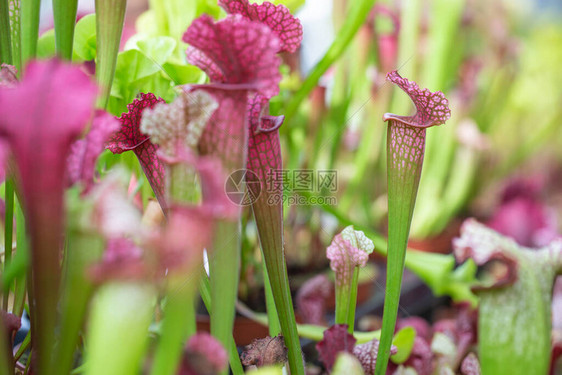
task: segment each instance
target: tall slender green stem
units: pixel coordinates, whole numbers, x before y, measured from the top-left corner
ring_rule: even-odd
[[[22,66],[25,66],[26,62],[35,57],[36,55],[39,27],[41,0],[21,0],[21,58]]]
[[[3,339],[1,340],[0,345],[0,375],[12,375],[13,373],[12,355],[11,350],[7,345],[7,340],[5,340],[6,334],[4,324],[0,324],[0,334]]]
[[[20,345],[17,351],[14,355],[14,361],[18,361],[29,348],[31,344],[31,330],[29,330]]]
[[[269,276],[267,272],[267,268],[264,264],[263,268],[264,282],[264,290],[266,301],[266,306],[268,317],[268,321],[269,335],[272,337],[279,335],[281,332],[281,328],[278,315],[276,308],[270,281],[269,280]]]
[[[359,275],[359,268],[355,267],[352,281],[350,294],[349,299],[349,306],[347,311],[348,313],[346,323],[348,326],[348,330],[352,335],[354,331],[355,315],[357,300],[358,285]]]
[[[183,267],[169,270],[164,311],[164,319],[162,325],[162,330],[156,350],[151,373],[157,375],[175,374],[181,359],[186,340],[196,332],[196,316],[195,299],[199,275],[198,271]],[[196,201],[198,197],[198,190],[195,184],[194,171],[189,167],[181,163],[170,165],[167,170],[169,175],[168,182],[168,192],[172,202],[190,204]],[[196,250],[203,252],[202,248]]]
[[[4,267],[8,267],[10,265],[12,256],[12,250],[13,220],[14,198],[14,187],[13,182],[10,177],[5,183],[5,215],[4,238],[4,247],[5,251],[4,256]],[[5,311],[8,311],[8,301],[9,291],[3,295],[3,307]]]
[[[86,233],[79,228],[72,228],[68,236],[64,267],[61,312],[61,336],[55,354],[55,361],[56,365],[52,368],[53,374],[67,375],[72,368],[76,345],[78,341],[79,331],[82,326],[88,303],[93,291],[93,284],[87,276],[88,267],[101,257],[104,246],[103,238],[96,233]],[[76,216],[72,222],[78,222]]]
[[[335,324],[347,324],[348,316],[348,312],[350,299],[349,290],[346,288],[337,288],[335,296],[336,303],[335,318]]]
[[[12,64],[11,34],[10,28],[9,13],[9,7],[8,0],[0,0],[0,62],[5,63]]]
[[[140,372],[139,368],[147,346],[149,326],[152,320],[156,298],[156,290],[151,283],[140,281],[110,281],[99,288],[92,302],[87,336],[88,348],[86,359],[85,370],[85,375],[134,375]]]
[[[126,0],[96,0],[95,4],[96,10],[97,59],[96,62],[96,77],[98,82],[101,87],[101,92],[97,103],[99,107],[106,108],[108,103],[111,88],[114,76],[124,20],[126,7]]]
[[[214,337],[218,339],[228,352],[232,343],[231,339],[234,323],[235,313],[234,308],[238,294],[240,249],[241,229],[239,220],[234,221],[220,220],[215,225],[213,250],[210,254],[210,272],[211,294],[213,303],[211,311],[211,332]]]
[[[233,375],[243,375],[244,371],[242,366],[233,336],[231,336],[230,340],[230,344],[227,349],[229,360],[230,367]],[[208,312],[212,311],[211,288],[208,276],[203,267],[202,268],[202,276],[200,280],[200,294],[204,304]]]
[[[258,229],[259,238],[270,283],[281,328],[288,351],[289,363],[291,374],[296,375],[304,374],[304,368],[291,295],[290,290],[283,245],[283,212],[281,199],[275,205],[268,201],[269,194],[264,193],[253,205],[253,209]]]
[[[11,39],[12,53],[12,64],[15,66],[19,73],[21,73],[22,66],[21,55],[21,0],[8,0],[10,12],[9,18],[10,18]]]
[[[67,60],[71,60],[72,58],[73,42],[74,32],[77,10],[78,0],[53,0],[53,12],[55,28],[55,44],[57,55]]]
[[[39,374],[50,374],[54,364],[54,358],[57,322],[60,291],[60,278],[61,274],[60,253],[62,226],[63,201],[62,190],[61,194],[42,201],[40,205],[33,205],[26,201],[26,223],[30,234],[31,266],[28,279],[32,285],[29,296],[32,316],[33,343],[35,351],[35,358]],[[52,167],[56,170],[62,164]]]
[[[384,305],[381,339],[377,358],[375,375],[385,375],[390,353],[391,343],[396,322],[399,303],[402,278],[409,233],[422,167],[425,144],[425,128],[411,127],[395,121],[391,121],[388,127],[387,138],[387,166],[388,188],[388,244],[386,290]]]
[[[166,304],[164,308],[164,318],[161,333],[155,355],[151,373],[157,375],[175,374],[182,355],[183,347],[187,338],[196,333],[196,321],[194,300],[197,289],[197,278],[192,275],[181,275],[175,274],[170,277],[168,288]]]
[[[27,236],[24,214],[18,199],[15,204],[16,230],[16,254],[14,258],[14,263],[17,263],[19,270],[16,277],[16,284],[14,290],[14,298],[13,313],[21,317],[23,313],[26,297],[26,286],[27,282],[25,268],[26,270],[29,260],[29,242]]]

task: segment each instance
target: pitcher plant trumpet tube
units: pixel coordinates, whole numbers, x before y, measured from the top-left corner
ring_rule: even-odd
[[[392,337],[396,323],[402,278],[409,233],[422,167],[425,147],[426,129],[432,126],[440,125],[450,118],[450,111],[448,107],[448,101],[440,91],[433,93],[426,89],[422,89],[415,83],[401,77],[396,70],[387,74],[387,80],[395,84],[408,94],[416,107],[416,113],[412,116],[400,116],[388,113],[384,114],[383,120],[389,123],[387,133],[387,167],[388,189],[388,247],[386,293],[384,304],[382,331],[375,374],[385,374],[390,355]]]

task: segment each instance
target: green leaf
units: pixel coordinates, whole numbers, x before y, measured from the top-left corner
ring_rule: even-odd
[[[37,45],[37,58],[42,59],[49,58],[55,55],[55,38],[54,29],[50,29],[44,33],[39,39]]]
[[[110,113],[116,116],[118,116],[125,112],[126,112],[126,107],[128,103],[122,98],[123,97],[111,95],[109,99],[107,110]]]
[[[460,266],[455,269],[455,261],[454,257],[450,255],[446,256],[439,254],[408,250],[406,256],[405,265],[423,280],[432,290],[436,296],[447,295],[451,297],[456,302],[466,301],[470,302],[472,306],[476,306],[477,302],[476,296],[472,293],[471,288],[476,284],[476,274],[477,268],[474,262],[470,261]]]
[[[197,16],[198,16],[204,13],[209,15],[216,19],[220,17],[221,13],[223,13],[222,9],[218,6],[217,1],[213,0],[198,0],[197,9]],[[296,0],[299,1],[303,1],[304,3],[304,0]]]
[[[200,82],[203,75],[202,71],[198,68],[192,65],[186,65],[168,62],[167,62],[162,66],[167,75],[171,78],[175,85],[181,85],[189,83],[196,83]]]
[[[91,61],[95,59],[97,46],[96,39],[96,18],[95,14],[89,14],[80,19],[76,24],[74,36],[74,44],[73,48],[74,54],[73,60]]]
[[[160,70],[160,67],[147,57],[139,50],[130,50],[119,53],[117,61],[115,76],[115,80],[118,80],[123,83],[131,82],[152,75]]]
[[[20,230],[17,234],[18,246],[12,261],[5,267],[4,271],[0,277],[0,284],[4,287],[3,293],[8,289],[5,288],[11,287],[14,280],[24,276],[30,263],[30,254],[28,244],[21,238],[25,238],[25,230]],[[22,211],[18,203],[16,214],[16,220],[19,220],[16,224],[16,230],[18,224],[25,224]],[[24,225],[20,225],[21,228]]]
[[[282,4],[284,5],[294,14],[296,10],[297,10],[305,4],[305,0],[276,0],[270,1],[272,0],[267,0],[275,4],[276,5]],[[260,4],[266,1],[266,0],[257,0],[259,1],[254,1],[255,3]]]
[[[21,2],[18,0],[8,0],[8,7],[12,9],[16,9],[19,11],[13,11],[9,12],[9,16],[11,36],[11,45],[12,49],[11,53],[12,57],[12,63],[20,73],[22,71],[21,56]]]
[[[170,80],[165,77],[161,71],[161,67],[139,50],[130,50],[122,52],[118,55],[116,71],[114,82],[111,93],[112,97],[121,98],[126,104],[131,102],[138,93],[145,92],[151,92],[168,100],[173,99],[174,95]],[[113,114],[116,109],[124,110],[119,104],[117,107],[114,99],[110,110]]]
[[[37,47],[39,28],[41,1],[39,0],[20,0],[20,7],[21,47],[21,62],[23,67],[30,59],[37,57]]]
[[[145,56],[154,61],[155,64],[161,65],[165,63],[172,54],[176,47],[177,43],[172,37],[161,36],[137,41],[137,46],[140,51],[144,53]]]
[[[57,54],[58,57],[67,60],[71,60],[73,55],[73,46],[75,23],[77,12],[78,0],[53,0],[53,6],[52,7],[53,11],[55,34]]]
[[[394,355],[391,356],[392,362],[398,364],[404,363],[409,357],[413,348],[416,335],[416,330],[412,327],[405,327],[397,332],[394,337],[392,344],[398,348],[398,352]]]
[[[129,83],[128,88],[129,92],[133,92],[135,97],[138,93],[145,92],[149,92],[153,93],[158,96],[162,97],[166,102],[170,102],[175,98],[176,94],[171,85],[170,80],[165,77],[160,71],[154,74],[134,81]]]
[[[10,27],[9,10],[9,6],[8,1],[2,0],[0,3],[0,62],[12,64],[12,55],[11,36]]]
[[[111,89],[115,75],[115,71],[125,16],[126,4],[126,0],[96,0],[96,30],[97,44],[96,79],[100,87],[100,94],[97,102],[97,106],[104,109],[107,107]]]
[[[110,374],[138,374],[141,361],[147,348],[148,334],[148,329],[152,320],[157,297],[157,292],[153,285],[147,283],[126,281],[122,282],[114,281],[103,284],[97,291],[91,303],[86,336],[89,349],[86,353],[85,368],[85,375]]]

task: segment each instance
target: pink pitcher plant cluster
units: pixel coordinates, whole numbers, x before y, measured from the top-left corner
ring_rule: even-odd
[[[134,207],[122,207],[127,200],[125,195],[115,195],[107,177],[102,185],[95,184],[95,164],[106,143],[116,151],[134,150],[150,177],[157,196],[164,202],[163,169],[156,153],[157,147],[139,129],[142,109],[159,101],[151,94],[143,95],[130,106],[131,113],[120,117],[121,123],[103,111],[94,111],[94,102],[97,92],[95,85],[79,68],[54,60],[28,64],[22,83],[13,83],[0,91],[1,133],[13,153],[17,168],[14,178],[21,191],[31,242],[31,253],[33,290],[31,312],[34,335],[34,350],[38,371],[48,373],[52,367],[54,334],[58,319],[56,307],[60,298],[68,299],[65,291],[60,295],[61,268],[60,263],[62,252],[64,222],[63,195],[66,186],[79,184],[86,201],[95,203],[87,225],[108,240],[102,262],[90,270],[93,280],[114,285],[132,280],[152,280],[166,270],[202,263],[202,250],[209,245],[213,223],[216,219],[232,216],[232,209],[227,207],[222,185],[224,180],[221,166],[212,160],[184,157],[183,163],[192,163],[191,167],[199,174],[204,190],[201,204],[190,207],[169,207],[169,224],[150,239],[140,235],[140,218],[132,220],[136,215]],[[42,102],[30,105],[28,98],[45,98]],[[143,248],[154,249],[151,253],[135,245],[133,241],[144,242]],[[83,138],[79,139],[90,123],[90,129]],[[93,343],[91,356],[96,356]],[[69,247],[70,252],[79,250]],[[87,274],[85,267],[80,272]]]
[[[47,375],[58,368],[70,371],[84,317],[88,315],[84,373],[90,374],[139,372],[147,350],[150,329],[156,336],[150,371],[154,374],[225,374],[233,366],[288,365],[293,375],[305,374],[284,254],[283,200],[271,205],[271,195],[285,192],[265,190],[265,183],[272,172],[283,168],[279,130],[286,118],[270,115],[270,100],[279,93],[281,54],[296,53],[302,40],[302,26],[284,5],[250,4],[248,0],[218,0],[228,15],[218,22],[206,14],[194,20],[183,35],[187,61],[207,74],[209,82],[183,86],[175,99],[168,103],[152,93],[141,93],[118,119],[95,106],[100,89],[79,67],[56,60],[30,62],[19,83],[16,70],[3,64],[0,70],[0,139],[10,150],[8,176],[14,180],[24,211],[31,248],[30,312],[32,320],[34,372]],[[358,277],[376,246],[364,233],[349,226],[335,236],[326,253],[335,276],[336,314],[334,326],[325,330],[316,348],[327,371],[335,370],[338,357],[358,362],[365,373],[386,374],[389,358],[399,352],[392,344],[394,334],[408,323],[396,320],[407,243],[425,151],[426,128],[446,123],[451,114],[445,94],[424,89],[393,71],[386,77],[410,96],[417,111],[412,117],[387,114],[388,212],[389,231],[387,289],[380,342],[377,338],[357,345],[354,329]],[[474,288],[481,299],[479,322],[481,362],[488,368],[499,367],[515,353],[522,369],[547,371],[550,361],[550,324],[533,325],[533,318],[540,315],[543,322],[549,322],[552,283],[562,264],[562,240],[545,241],[540,249],[527,249],[472,220],[467,220],[454,244],[457,261],[470,259],[489,270],[488,277]],[[251,206],[281,332],[250,344],[240,359],[231,339],[239,277],[241,207],[230,201],[225,193],[225,180],[243,168],[253,200]],[[421,375],[432,373],[441,363],[467,374],[478,373],[479,362],[468,354],[476,336],[472,326],[442,325],[431,330],[418,322],[407,322],[418,331],[407,358],[389,368],[401,372],[407,365]],[[141,211],[131,203],[117,171],[108,172],[95,167],[104,148],[115,154],[133,151],[162,209],[164,221],[150,226],[141,220]],[[297,295],[299,309],[308,323],[324,324],[324,301],[330,290],[327,276],[321,274]],[[383,66],[395,66],[399,22],[393,12],[379,6],[373,12],[390,16],[396,29],[392,34],[379,37]],[[196,332],[195,324],[197,288],[211,297],[211,335]],[[432,354],[434,338],[455,344],[455,353],[445,360]],[[11,343],[17,324],[8,313],[1,316]],[[210,258],[210,276],[202,268],[205,248]],[[104,86],[102,102],[107,100],[109,88]],[[162,314],[153,328],[155,310]],[[70,337],[57,346],[58,335]],[[517,332],[507,327],[516,323]]]
[[[278,129],[284,117],[268,116],[268,99],[278,91],[278,77],[270,71],[272,63],[277,70],[279,59],[275,54],[292,44],[281,44],[275,33],[278,29],[235,15],[216,23],[204,16],[193,23],[184,36],[192,45],[187,56],[206,70],[212,83],[187,87],[172,103],[167,104],[152,94],[142,94],[129,105],[129,112],[116,119],[102,111],[94,111],[93,103],[98,89],[78,68],[56,61],[34,63],[29,66],[22,82],[0,92],[1,130],[15,157],[17,168],[16,180],[22,191],[32,245],[32,262],[35,287],[43,295],[34,297],[33,316],[39,339],[35,347],[41,372],[52,367],[50,345],[57,322],[56,302],[58,297],[60,270],[63,221],[53,220],[52,212],[63,218],[63,193],[66,186],[78,184],[82,195],[95,202],[90,224],[106,241],[104,255],[96,266],[84,264],[95,283],[102,285],[103,292],[94,300],[90,333],[92,346],[88,359],[96,364],[88,372],[101,371],[112,362],[101,361],[111,347],[105,347],[96,330],[117,338],[105,328],[117,329],[125,317],[119,318],[100,329],[102,317],[123,293],[137,293],[148,307],[152,306],[158,294],[150,283],[178,270],[194,275],[202,259],[202,249],[212,247],[216,222],[232,222],[241,212],[224,195],[225,172],[246,166],[263,182],[270,171],[282,167]],[[131,151],[135,153],[167,217],[166,225],[144,235],[139,215],[131,204],[120,205],[125,199],[107,176],[100,185],[95,170],[96,159],[105,147],[116,153]],[[345,314],[337,314],[343,323],[350,323],[352,332],[358,269],[365,264],[374,247],[372,242],[361,232],[349,227],[335,238],[326,252],[336,275],[337,305],[345,307]],[[278,310],[292,310],[292,302],[286,298],[288,294],[282,235],[282,205],[265,204],[264,198],[257,198],[253,207],[266,264],[272,271]],[[190,202],[177,199],[170,187],[178,176],[174,171],[183,171],[199,182],[188,187],[202,191],[200,199]],[[232,40],[230,52],[211,49],[199,40],[210,33],[220,40],[239,30],[259,30],[254,40]],[[300,351],[288,337],[297,337],[294,316],[285,315],[281,323],[290,364],[298,372],[302,365]],[[378,342],[356,346],[353,351],[367,371],[373,371]],[[18,117],[6,109],[20,108],[23,97],[37,95],[38,90],[52,100],[36,105],[36,112],[21,110]],[[236,69],[227,64],[226,56],[240,54],[239,60],[244,62],[242,51],[249,44],[262,48],[259,60],[256,55]],[[144,339],[131,344],[126,356],[131,362],[140,359],[144,352]],[[412,125],[420,121],[423,127],[435,124],[421,114],[406,118],[386,117]],[[61,80],[74,83],[65,95],[76,95],[81,101],[55,95]],[[72,111],[46,131],[36,125],[39,121],[48,122],[60,117],[73,100]],[[148,309],[144,309],[136,328],[145,333],[151,320]],[[49,147],[29,147],[33,138],[38,134]],[[50,166],[49,174],[31,161],[40,160]],[[405,87],[415,91],[418,87],[405,80],[400,82]],[[138,307],[139,301],[130,301],[124,312]],[[433,102],[418,105],[419,111],[429,108]],[[403,139],[397,135],[392,145],[398,145]],[[29,181],[41,181],[41,189]],[[433,110],[446,113],[438,104]],[[141,282],[132,289],[131,281]],[[90,123],[89,131],[79,139]],[[345,303],[343,296],[353,298]],[[45,264],[52,268],[46,273]],[[225,371],[218,364],[217,371]],[[264,65],[264,56],[270,60]]]

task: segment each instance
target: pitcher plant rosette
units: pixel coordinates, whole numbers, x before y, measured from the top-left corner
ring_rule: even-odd
[[[155,0],[143,5],[124,0],[96,0],[92,10],[77,0],[0,0],[0,371],[0,375],[227,375],[331,374],[336,375],[468,375],[559,374],[562,368],[562,243],[560,228],[560,138],[557,131],[562,120],[562,52],[562,26],[543,15],[548,1],[526,8],[481,0],[353,0],[316,1],[294,0]],[[416,110],[410,116],[384,112],[407,113],[408,99]]]

